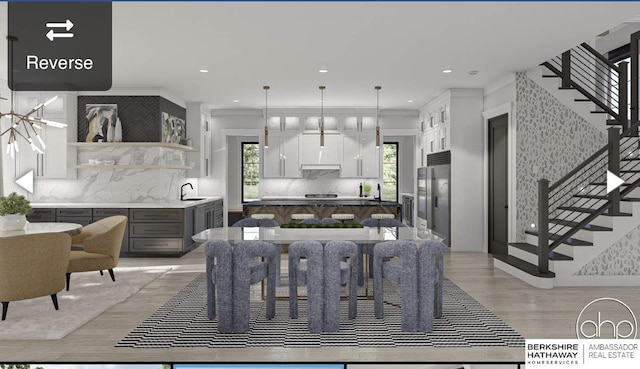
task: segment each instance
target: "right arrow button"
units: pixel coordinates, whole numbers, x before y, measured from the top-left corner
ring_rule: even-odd
[[[625,181],[619,177],[609,171],[607,171],[607,194],[608,194],[622,185]]]

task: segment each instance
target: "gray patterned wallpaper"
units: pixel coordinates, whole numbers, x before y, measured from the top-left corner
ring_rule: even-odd
[[[537,180],[545,177],[552,183],[560,178],[606,143],[606,136],[572,110],[566,106],[523,73],[516,73],[516,95],[517,149],[516,155],[517,181],[517,241],[524,241],[524,232],[531,223],[537,223]]]
[[[575,275],[640,275],[640,248],[638,247],[640,240],[640,226],[627,234],[598,256],[581,268]]]

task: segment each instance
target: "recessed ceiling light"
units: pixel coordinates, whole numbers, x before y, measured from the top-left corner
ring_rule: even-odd
[[[202,73],[207,73],[210,71],[207,69],[200,69],[199,71]]]
[[[476,70],[471,70],[470,72],[469,70],[469,75],[476,75],[480,72]]]
[[[238,103],[241,101],[237,99],[234,99],[233,101],[234,103]]]
[[[449,73],[452,73],[452,70],[450,69],[445,69],[441,72],[447,74]]]
[[[328,69],[324,68],[320,68],[319,71],[319,73],[327,73],[328,71]]]
[[[413,103],[413,100],[409,100],[406,102],[410,103]]]

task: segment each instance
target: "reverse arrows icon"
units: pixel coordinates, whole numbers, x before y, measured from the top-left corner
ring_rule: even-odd
[[[619,177],[615,175],[609,171],[607,171],[607,194],[608,194],[616,189],[622,185],[625,181]]]

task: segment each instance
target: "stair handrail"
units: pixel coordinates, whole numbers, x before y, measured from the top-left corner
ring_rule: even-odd
[[[581,43],[580,45],[563,53],[559,56],[542,63],[543,65],[561,79],[562,88],[574,88],[604,111],[610,115],[626,129],[629,125],[627,107],[628,98],[627,93],[627,63],[621,63],[620,67],[614,64],[587,43]],[[587,72],[589,60],[585,59],[589,55],[597,60],[593,65],[597,70],[599,64],[600,68],[599,73],[603,75],[610,73],[610,71],[604,71],[605,66],[617,74],[618,78],[618,85],[614,87],[617,93],[613,93],[613,89],[605,89],[600,85],[596,83],[590,84],[586,80],[591,77],[586,77],[581,72]],[[576,66],[572,69],[572,63]],[[614,107],[609,106],[612,102]]]
[[[581,43],[581,46],[588,50],[591,54],[606,64],[611,68],[618,72],[620,72],[620,68],[613,63],[601,54],[587,43]]]

